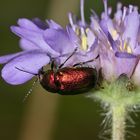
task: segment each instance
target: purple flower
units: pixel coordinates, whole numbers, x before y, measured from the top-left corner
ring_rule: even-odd
[[[105,10],[102,14],[102,19],[98,22],[94,17],[94,16],[91,17],[92,23],[92,28],[97,35],[100,41],[99,43],[100,51],[100,59],[102,72],[103,76],[107,81],[111,81],[116,79],[122,74],[126,74],[128,77],[133,79],[136,84],[140,84],[140,80],[138,77],[140,69],[139,62],[140,47],[139,44],[139,29],[140,25],[139,20],[139,15],[137,7],[131,5],[127,8],[128,7],[123,7],[119,2],[117,6],[117,11],[115,14],[113,19],[111,19],[110,14],[111,14],[111,10],[107,5],[107,0],[104,0],[104,4]]]
[[[2,70],[2,76],[5,81],[10,84],[16,85],[24,83],[29,80],[35,75],[37,75],[40,69],[50,63],[54,58],[58,66],[64,62],[77,47],[77,50],[73,56],[68,60],[65,66],[71,66],[77,63],[86,61],[91,60],[97,57],[98,53],[98,46],[97,48],[98,41],[90,26],[85,22],[84,13],[84,2],[85,1],[81,0],[81,20],[74,20],[74,15],[69,14],[69,18],[70,24],[63,28],[52,20],[48,20],[44,22],[37,18],[30,20],[23,18],[17,21],[18,26],[10,26],[13,33],[20,37],[20,46],[22,51],[14,54],[10,54],[5,56],[0,56],[0,63],[5,65]],[[99,60],[94,61],[88,64],[98,69],[100,67],[98,62]]]
[[[23,51],[17,53],[4,56],[0,56],[0,63],[3,64],[7,63],[6,64],[2,70],[2,76],[4,80],[10,84],[17,85],[17,84],[21,84],[31,79],[34,75],[33,74],[39,74],[38,73],[38,71],[44,66],[48,64],[51,60],[51,58],[58,58],[64,55],[64,56],[68,56],[77,46],[75,45],[78,40],[77,36],[75,34],[71,29],[67,27],[66,31],[60,26],[53,21],[52,20],[48,21],[48,25],[42,22],[38,19],[33,20],[33,21],[26,19],[20,19],[19,18],[18,23],[19,26],[12,26],[11,28],[12,32],[13,32],[21,38],[20,41],[20,47],[21,47]],[[21,71],[19,69],[33,73],[31,74]]]

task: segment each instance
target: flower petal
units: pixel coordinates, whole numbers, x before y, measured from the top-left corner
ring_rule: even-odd
[[[52,47],[54,51],[55,49],[55,51],[60,53],[63,54],[72,52],[76,47],[77,46],[73,44],[75,43],[71,41],[72,37],[69,37],[68,33],[64,30],[60,29],[56,30],[57,29],[47,29],[44,34],[44,38],[47,44]]]
[[[103,30],[106,35],[108,34],[108,25],[107,27],[108,18],[106,19],[102,19],[100,22],[100,26],[102,30]]]
[[[108,39],[110,43],[113,50],[116,51],[118,50],[117,46],[119,46],[117,44],[113,39],[110,33],[108,31]]]
[[[135,55],[140,55],[140,45],[137,45],[135,49],[134,48],[133,52]]]
[[[139,21],[139,16],[138,11],[134,10],[136,11],[134,11],[127,16],[125,20],[125,27],[126,27],[123,35],[123,39],[127,41],[129,41],[129,43],[132,49],[134,49],[136,44],[137,36],[140,22]]]
[[[114,54],[111,50],[104,50],[106,49],[102,47],[100,50],[100,58],[101,68],[103,76],[107,81],[111,81],[116,79],[117,78],[116,71],[116,66],[115,68],[116,64],[116,60]]]
[[[22,18],[18,20],[18,25],[22,28],[28,29],[29,30],[41,32],[41,29],[35,24],[30,20],[29,20],[25,18]]]
[[[117,57],[116,60],[116,72],[117,76],[120,76],[122,74],[126,74],[129,78],[131,76],[135,66],[136,62],[136,58],[135,57],[133,58],[121,58]]]
[[[36,45],[30,41],[29,41],[25,39],[20,39],[20,43],[19,41],[20,45],[20,48],[22,48],[22,50],[27,50],[28,51],[29,50],[33,50],[38,49],[40,48],[36,46],[38,45]]]
[[[69,40],[72,42],[75,47],[73,48],[77,47],[77,44],[80,43],[80,40],[76,34],[71,27],[67,26],[66,29]]]
[[[44,41],[42,33],[34,31],[32,31],[22,28],[14,26],[11,27],[12,32],[14,32],[14,33],[22,38],[26,39],[26,40],[30,41],[38,47],[47,52],[51,54],[52,55],[57,56],[60,54],[54,50]]]
[[[94,43],[96,40],[96,38],[92,30],[88,29],[90,30],[87,30],[87,43],[89,47],[88,49],[90,49],[90,48]]]
[[[50,28],[55,29],[63,29],[61,26],[52,20],[46,20],[47,23]]]
[[[21,84],[24,83],[29,80],[35,75],[29,73],[33,73],[38,74],[39,69],[43,66],[49,63],[50,59],[46,54],[47,53],[43,53],[38,51],[31,51],[26,53],[22,55],[21,55],[10,61],[10,62],[6,64],[2,70],[2,76],[5,81],[10,84],[15,85]],[[22,71],[19,70],[19,69],[24,70]],[[26,72],[22,72],[24,71],[28,71]]]
[[[136,58],[137,56],[136,55],[125,52],[116,52],[115,55],[116,57],[123,58]]]
[[[22,54],[24,52],[21,52],[17,53],[7,55],[1,56],[0,57],[0,64],[2,64],[6,63],[12,59]]]
[[[42,21],[38,18],[34,18],[33,20],[32,18],[33,23],[39,27],[39,28],[44,30],[48,28],[48,27],[47,23]]]

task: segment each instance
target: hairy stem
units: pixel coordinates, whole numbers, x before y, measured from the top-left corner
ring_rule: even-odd
[[[126,121],[125,123],[126,119],[126,107],[122,104],[123,105],[116,104],[118,105],[113,105],[112,110],[112,140],[125,140],[125,133]]]

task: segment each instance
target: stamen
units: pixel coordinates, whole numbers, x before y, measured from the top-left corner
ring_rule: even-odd
[[[118,38],[118,34],[116,30],[115,29],[111,29],[111,34],[113,38],[113,40],[116,40]]]
[[[125,40],[124,39],[122,48],[123,50],[121,51],[126,51],[126,52],[131,54],[132,52],[131,46],[129,45],[129,41],[131,40],[127,39],[127,41]]]
[[[68,16],[70,24],[71,25],[73,30],[75,31],[75,27],[76,28],[73,21],[72,13],[69,13]]]
[[[81,28],[81,33],[82,35],[86,33],[85,32],[84,28],[81,27],[80,30]]]
[[[81,19],[83,26],[85,26],[85,22],[84,9],[84,0],[81,0],[80,6],[81,18]]]
[[[125,6],[123,9],[122,21],[124,21],[126,15],[127,9]]]
[[[122,8],[122,4],[120,3],[118,3],[116,9],[117,7],[117,10],[114,16],[115,21],[118,25],[118,27],[121,23],[122,18],[122,14],[123,12],[121,8]]]
[[[131,5],[129,5],[129,13],[132,13],[133,9],[133,6]]]
[[[138,11],[138,7],[136,6],[134,6],[134,11]]]
[[[130,46],[127,46],[127,51],[128,53],[132,53],[132,50]]]
[[[103,0],[104,6],[105,17],[108,17],[108,9],[107,6],[108,8],[107,4],[107,0]]]
[[[119,2],[117,5],[117,10],[121,10],[122,6],[122,3]]]
[[[96,13],[92,8],[91,11],[91,12],[94,18],[98,21],[99,19],[98,15]]]
[[[83,50],[87,50],[87,37],[85,33],[85,31],[82,27],[81,29],[81,42],[82,40],[81,44],[82,42],[81,46]]]
[[[112,11],[112,8],[110,6],[108,9],[108,15],[111,15]]]
[[[84,35],[82,35],[82,48],[83,50],[87,50],[87,37]]]
[[[121,52],[125,52],[131,54],[132,54],[132,50],[130,45],[129,44],[129,40],[125,41],[127,40],[123,40],[123,42],[122,40],[119,48]]]
[[[80,35],[80,29],[78,28],[76,28],[75,31],[77,35]]]
[[[127,49],[127,45],[128,45],[125,39],[123,46],[123,49],[126,50]]]

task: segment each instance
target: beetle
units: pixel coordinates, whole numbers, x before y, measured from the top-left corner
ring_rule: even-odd
[[[63,68],[57,70],[59,71],[54,72],[53,70],[49,70],[45,72],[41,71],[39,74],[39,79],[40,83],[44,89],[53,93],[56,93],[64,95],[74,95],[78,94],[83,93],[89,90],[95,86],[97,82],[97,73],[95,69],[94,68],[84,67],[65,67]]]
[[[54,60],[53,63],[51,65],[51,69],[49,70],[44,71],[43,68],[39,71],[38,78],[39,76],[39,81],[43,88],[50,92],[55,93],[57,93],[63,95],[76,95],[82,93],[86,93],[84,92],[88,91],[96,86],[98,78],[97,70],[94,68],[82,66],[82,65],[93,61],[98,58],[98,56],[94,59],[88,61],[75,64],[71,67],[63,67],[63,66],[70,58],[74,53],[75,53],[76,49],[58,68],[57,70],[52,69],[57,65],[54,65]],[[81,67],[76,67],[79,65],[81,65]]]

